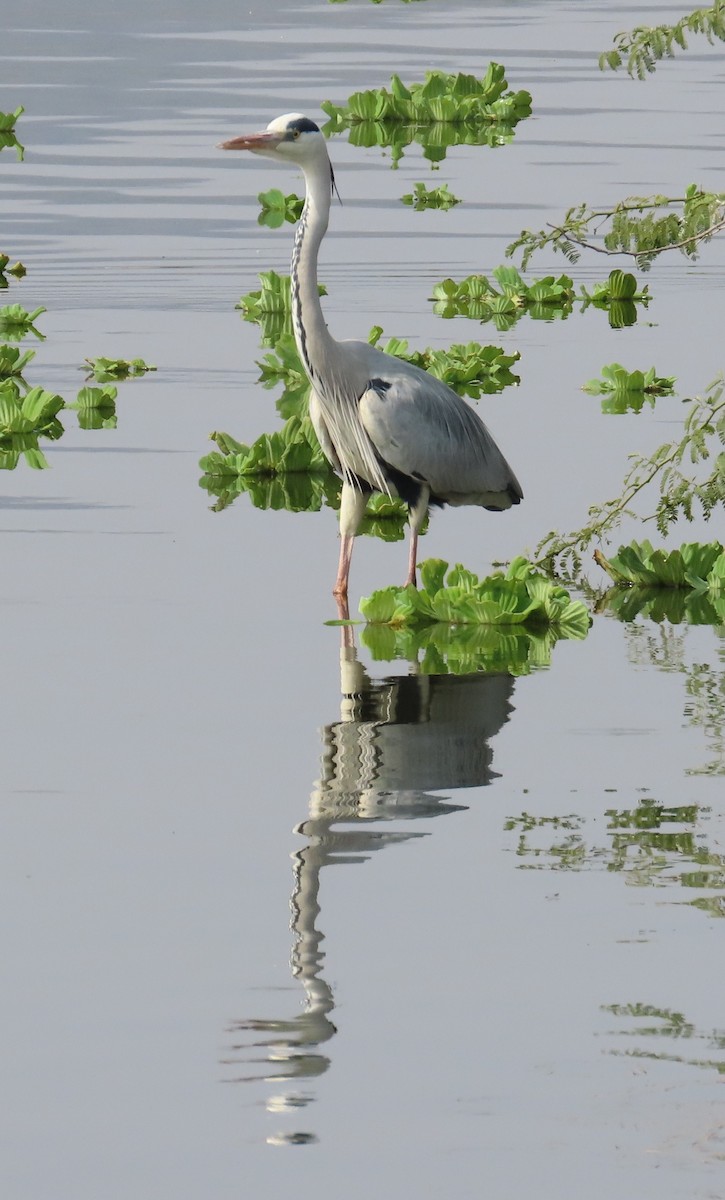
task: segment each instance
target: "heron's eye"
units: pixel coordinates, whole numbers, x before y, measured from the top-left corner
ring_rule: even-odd
[[[300,136],[300,131],[299,129],[295,129],[294,131],[293,129],[293,137],[296,141]]]

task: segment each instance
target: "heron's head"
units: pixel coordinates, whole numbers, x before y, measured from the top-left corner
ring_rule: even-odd
[[[310,119],[299,113],[289,113],[276,118],[263,131],[237,137],[219,144],[219,148],[227,150],[245,150],[281,161],[292,162],[303,168],[328,157],[325,139],[318,126]]]

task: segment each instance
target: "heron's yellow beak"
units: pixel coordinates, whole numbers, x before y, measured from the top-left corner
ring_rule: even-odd
[[[228,150],[244,150],[262,152],[275,149],[283,139],[283,135],[266,130],[261,132],[236,137],[218,144],[217,148]]]

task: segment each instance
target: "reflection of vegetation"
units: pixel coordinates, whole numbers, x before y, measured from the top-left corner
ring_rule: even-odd
[[[401,196],[402,202],[412,207],[418,211],[430,208],[447,210],[461,202],[459,198],[450,193],[447,183],[435,188],[428,189],[424,183],[419,182],[414,185],[414,192]]]
[[[717,39],[725,41],[725,4],[719,0],[710,7],[699,8],[685,15],[673,25],[661,24],[653,27],[639,26],[630,31],[620,32],[614,37],[614,49],[601,54],[599,58],[600,69],[609,68],[616,71],[625,60],[629,74],[643,80],[647,73],[655,72],[657,61],[673,57],[678,49],[688,49],[687,34],[703,34],[711,45]]]
[[[685,902],[714,916],[725,916],[725,855],[713,852],[703,842],[697,823],[710,811],[693,804],[667,807],[650,798],[643,798],[634,809],[607,809],[609,844],[599,845],[588,842],[584,833],[585,819],[572,814],[565,817],[533,816],[527,813],[508,818],[504,828],[518,834],[516,855],[524,860],[522,867],[556,870],[577,870],[597,868],[621,874],[628,885],[640,887],[676,886],[707,893],[687,898]],[[550,830],[566,835],[550,841]]]
[[[682,197],[651,196],[647,197],[629,197],[606,209],[591,209],[584,203],[571,207],[561,222],[536,232],[525,230],[505,249],[508,258],[521,249],[524,269],[534,253],[545,248],[560,252],[572,263],[578,261],[582,248],[608,255],[627,255],[634,258],[641,269],[648,269],[655,257],[666,250],[677,249],[690,258],[696,258],[700,244],[709,241],[713,235],[725,226],[725,194],[705,192],[695,184],[690,184]],[[601,244],[591,240],[603,226],[609,226]]]
[[[485,76],[479,80],[475,76],[462,74],[454,75],[438,71],[427,72],[425,83],[414,83],[407,87],[396,74],[391,77],[391,91],[384,88],[354,93],[342,107],[325,100],[320,106],[330,118],[323,130],[328,135],[348,129],[350,143],[357,145],[390,147],[394,167],[402,156],[405,148],[415,140],[422,145],[425,157],[434,163],[444,159],[448,148],[457,144],[499,145],[512,140],[516,124],[531,114],[531,96],[527,91],[512,92],[508,90],[504,69],[500,64],[490,63]]]
[[[639,1024],[627,1029],[620,1028],[610,1031],[612,1035],[630,1037],[669,1038],[673,1040],[704,1043],[708,1048],[722,1053],[725,1049],[725,1031],[716,1029],[703,1033],[680,1012],[643,1003],[603,1005],[602,1010],[620,1018],[645,1019],[649,1024]],[[725,1074],[725,1057],[697,1058],[655,1050],[628,1049],[611,1051],[611,1054],[671,1062],[680,1062],[693,1066],[700,1066],[714,1069],[720,1074]]]
[[[715,508],[725,503],[725,452],[718,449],[725,441],[725,385],[721,374],[701,396],[690,399],[682,437],[659,447],[649,456],[630,455],[632,464],[623,481],[621,494],[601,504],[589,507],[589,521],[581,528],[563,536],[554,531],[546,535],[536,548],[537,562],[567,563],[575,573],[581,565],[580,555],[593,540],[603,538],[615,529],[625,515],[632,516],[631,503],[655,481],[659,486],[659,497],[650,516],[662,534],[680,517],[692,520],[697,509],[708,519]],[[711,458],[715,458],[711,468],[700,476],[683,471],[682,464],[688,461],[697,466]]]
[[[146,364],[144,360],[140,358],[129,360],[99,357],[94,359],[87,358],[85,361],[90,369],[90,373],[98,383],[109,383],[113,381],[120,381],[141,376],[148,372],[156,371],[156,367]]]
[[[368,623],[396,627],[418,627],[438,623],[461,625],[525,625],[554,628],[561,637],[582,638],[586,636],[590,621],[587,609],[581,601],[572,601],[565,590],[537,571],[523,558],[514,559],[505,574],[497,573],[481,579],[459,564],[449,569],[448,564],[441,559],[428,559],[420,565],[421,587],[390,587],[375,592],[360,602],[360,610]]]
[[[266,192],[259,193],[258,199],[262,208],[258,217],[258,224],[273,228],[278,228],[285,222],[294,223],[299,219],[304,205],[304,199],[293,193],[285,195],[278,189],[271,189]]]
[[[611,413],[622,413],[628,411],[640,412],[646,399],[653,403],[657,396],[671,394],[675,383],[675,377],[658,377],[654,367],[649,368],[645,373],[640,370],[628,371],[617,362],[602,367],[602,378],[590,380],[582,386],[582,390],[593,395],[605,395],[601,411]]]
[[[28,363],[35,357],[35,351],[30,350],[23,352],[17,347],[4,344],[0,344],[0,380],[15,378],[21,379],[23,370]]]
[[[15,148],[18,160],[22,160],[24,155],[24,148],[17,138],[15,131],[15,124],[24,111],[23,106],[19,106],[14,112],[10,113],[0,112],[0,151],[5,148]]]
[[[526,626],[456,625],[440,623],[414,627],[368,624],[361,631],[361,640],[376,661],[404,660],[415,664],[417,672],[428,675],[464,675],[501,672],[515,676],[528,674],[537,669],[550,666],[553,649],[561,635],[552,627],[543,629]]]

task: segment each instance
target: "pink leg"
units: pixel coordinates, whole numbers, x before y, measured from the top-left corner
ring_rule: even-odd
[[[418,533],[416,528],[411,528],[409,547],[408,573],[406,581],[406,586],[412,584],[415,588],[417,585],[416,573],[417,555]]]
[[[348,581],[354,541],[354,535],[342,535],[341,540],[341,545],[337,577],[333,591],[333,595],[340,601],[347,603]]]

